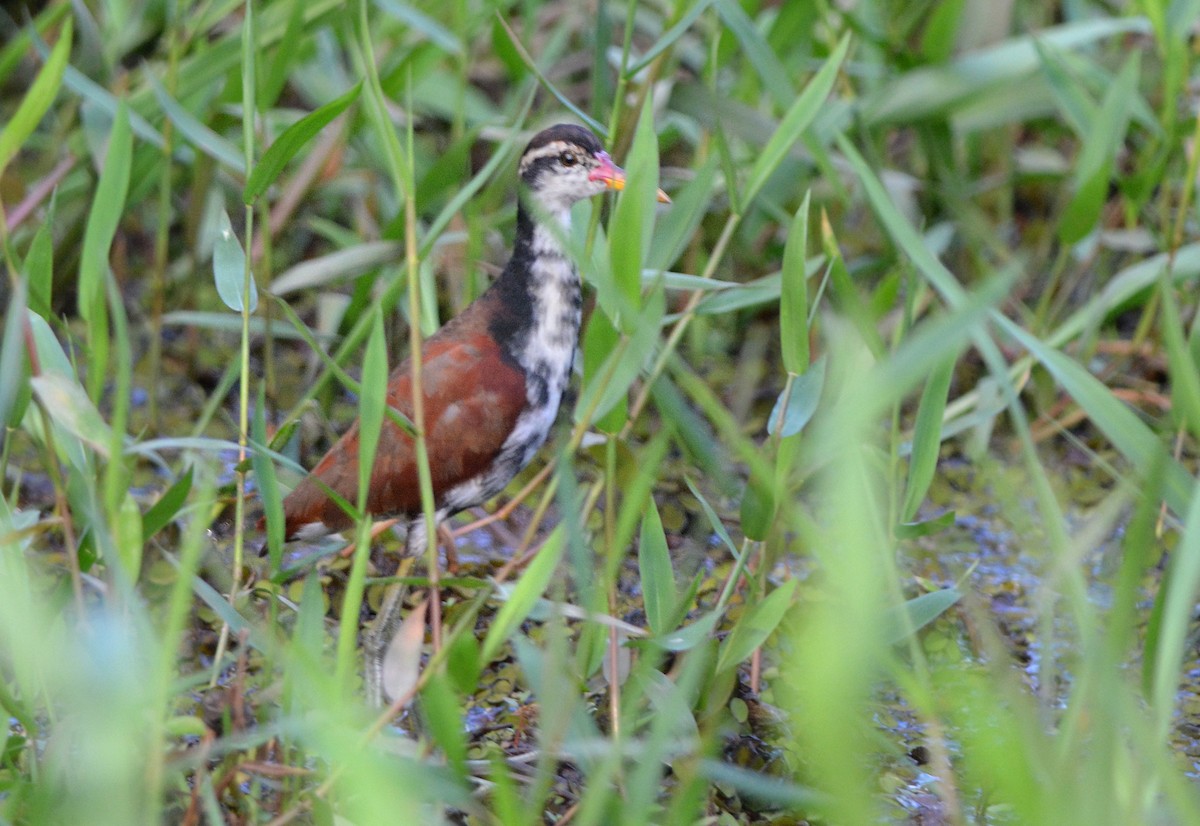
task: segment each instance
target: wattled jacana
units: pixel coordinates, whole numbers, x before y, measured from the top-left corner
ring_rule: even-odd
[[[547,438],[569,380],[581,322],[581,283],[575,266],[562,250],[559,239],[569,229],[571,204],[611,189],[623,189],[625,177],[590,130],[562,123],[537,133],[526,147],[518,167],[523,193],[518,207],[515,247],[501,275],[478,299],[423,343],[421,370],[425,428],[437,522],[497,495],[530,461]],[[328,487],[350,503],[357,502],[359,427],[356,421],[283,502],[287,539],[310,538],[350,528],[352,518],[325,492]],[[425,544],[414,442],[397,424],[385,419],[366,498],[367,511],[376,516],[398,516],[409,521],[407,552],[421,554]],[[412,418],[412,364],[405,358],[389,377],[387,403]],[[555,221],[557,232],[541,221]],[[659,201],[670,200],[659,190]]]

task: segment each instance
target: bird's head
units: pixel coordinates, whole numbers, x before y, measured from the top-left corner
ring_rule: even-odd
[[[531,196],[548,212],[559,214],[568,210],[572,203],[607,191],[624,189],[626,179],[624,171],[614,163],[597,138],[588,129],[572,124],[558,124],[540,132],[531,139],[520,160],[519,173]],[[669,198],[659,189],[658,200],[669,203]]]

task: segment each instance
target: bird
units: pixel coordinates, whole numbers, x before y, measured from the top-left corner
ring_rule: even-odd
[[[569,229],[573,203],[625,186],[626,177],[591,131],[576,124],[558,124],[538,132],[528,143],[517,166],[520,183],[514,249],[500,276],[470,305],[424,341],[420,352],[425,435],[435,506],[435,524],[497,495],[532,459],[548,437],[570,378],[582,317],[582,288],[577,268],[559,243]],[[348,529],[354,521],[327,491],[353,504],[358,498],[359,423],[355,421],[309,473],[283,500],[286,540],[311,539]],[[397,517],[408,522],[406,553],[419,556],[426,548],[414,440],[396,422],[384,419],[366,499],[366,512],[377,517]],[[387,403],[411,419],[413,415],[412,358],[405,358],[388,376]],[[670,202],[660,188],[657,200]]]

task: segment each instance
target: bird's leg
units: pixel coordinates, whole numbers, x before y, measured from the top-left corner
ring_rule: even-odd
[[[403,582],[395,582],[388,586],[376,617],[363,634],[364,672],[365,688],[369,705],[381,708],[384,704],[383,674],[384,659],[390,643],[401,625],[401,612],[407,588]],[[405,544],[404,558],[400,567],[411,566],[413,560],[424,553],[426,546],[426,538],[423,519],[419,518],[409,523]]]
[[[453,575],[457,575],[459,571],[459,562],[457,553],[457,549],[453,532],[446,523],[442,522],[437,525],[437,533],[442,549],[444,550],[447,564],[447,571]]]
[[[407,590],[403,583],[395,582],[388,587],[378,614],[363,635],[364,665],[367,699],[372,706],[381,707],[384,702],[384,691],[383,684],[384,662],[390,643],[401,627],[403,600]],[[428,548],[428,539],[423,516],[409,522],[405,543],[404,565],[408,565],[425,554]],[[430,624],[435,653],[440,646],[441,631],[440,622],[440,590],[437,586],[437,574],[436,569],[429,571],[430,583]],[[439,522],[437,530],[440,536],[444,523]],[[447,544],[447,548],[452,547],[452,542]]]
[[[384,703],[383,677],[384,669],[384,659],[390,642],[401,625],[401,609],[407,589],[403,582],[395,582],[388,586],[376,617],[363,633],[364,681],[368,704],[373,707],[382,707]]]

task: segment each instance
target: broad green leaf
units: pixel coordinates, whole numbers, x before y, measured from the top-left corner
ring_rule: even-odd
[[[548,537],[534,559],[511,590],[506,601],[497,612],[486,635],[480,654],[480,664],[485,667],[492,661],[520,624],[537,604],[550,582],[565,549],[565,531],[560,523]]]
[[[362,80],[343,95],[308,114],[288,127],[272,144],[254,167],[246,183],[243,193],[243,202],[249,206],[278,176],[288,162],[305,144],[331,121],[348,108],[358,97],[362,88]]]
[[[420,694],[420,709],[429,734],[445,755],[450,768],[460,777],[468,776],[467,762],[467,745],[462,707],[457,692],[443,671],[434,671],[428,677],[425,685]]]
[[[480,686],[480,644],[471,628],[464,633],[457,634],[448,642],[449,650],[446,664],[447,674],[455,687],[460,693],[467,694],[473,693]],[[481,583],[480,587],[486,587],[486,583]],[[446,577],[441,581],[446,584]]]
[[[1188,344],[1175,291],[1168,286],[1164,277],[1160,291],[1164,338],[1166,342],[1170,375],[1171,398],[1175,415],[1182,425],[1186,425],[1194,436],[1200,435],[1200,374],[1197,370],[1197,363]]]
[[[7,427],[10,417],[27,383],[24,354],[24,320],[26,313],[27,279],[23,276],[16,283],[9,296],[4,318],[4,326],[0,340],[0,428]]]
[[[57,337],[45,319],[30,310],[25,315],[32,331],[35,348],[42,375],[53,374],[76,381],[75,370]]]
[[[650,642],[665,650],[675,652],[688,651],[711,639],[713,633],[721,614],[719,611],[709,611],[690,624],[680,629],[672,631]]]
[[[26,255],[22,267],[22,271],[28,283],[28,301],[30,309],[44,318],[50,318],[53,281],[53,236],[52,229],[55,225],[56,199],[52,198],[45,219],[37,231]]]
[[[250,282],[248,293],[249,302],[248,313],[252,313],[256,310],[258,297],[257,288],[252,273],[247,273],[245,252],[234,231],[227,213],[222,209],[219,219],[219,233],[213,248],[213,267],[215,283],[218,293],[225,305],[235,312],[242,312],[247,276]]]
[[[588,412],[593,400],[606,389],[602,384],[618,365],[613,359],[622,338],[607,314],[594,312],[591,316],[583,335],[581,344],[585,384],[575,408],[575,421],[582,421]],[[604,432],[615,433],[622,427],[626,419],[627,401],[622,396],[614,399],[605,416],[591,416],[591,425]]]
[[[797,580],[791,579],[769,593],[765,598],[751,606],[738,620],[729,634],[721,644],[715,671],[719,672],[735,667],[766,641],[779,625],[790,607],[798,584]]]
[[[907,522],[896,525],[895,534],[897,538],[906,539],[913,539],[936,534],[947,528],[956,521],[956,511],[950,510],[944,512],[933,518],[918,522]]]
[[[70,54],[73,38],[73,21],[71,17],[67,17],[45,65],[41,68],[14,111],[10,113],[7,121],[0,130],[0,175],[36,128],[57,97]]]
[[[85,228],[80,263],[78,287],[78,310],[87,327],[88,375],[88,390],[93,399],[99,399],[108,370],[109,335],[105,284],[109,267],[109,254],[125,204],[130,182],[132,139],[126,105],[122,102],[113,121],[108,148]]]
[[[908,634],[919,630],[935,620],[961,599],[961,594],[956,588],[947,588],[921,595],[906,602],[900,609],[907,616],[901,617],[892,611],[883,619],[884,627],[892,630],[885,633],[885,641],[889,644],[895,644],[906,638]]]
[[[112,440],[110,429],[82,386],[72,378],[54,373],[44,373],[29,379],[35,394],[52,420],[74,436],[91,446],[96,452],[107,458]]]
[[[194,467],[189,467],[159,498],[145,513],[142,517],[142,535],[148,540],[173,520],[185,503],[192,487]]]
[[[769,775],[763,772],[741,767],[725,760],[703,759],[697,762],[701,774],[711,782],[715,788],[730,787],[752,799],[766,802],[775,807],[807,811],[822,811],[830,808],[830,797],[826,793]]]
[[[1127,132],[1132,102],[1137,96],[1137,85],[1140,74],[1140,52],[1134,49],[1105,95],[1097,115],[1092,121],[1076,166],[1074,177],[1074,195],[1064,211],[1058,233],[1065,243],[1076,243],[1091,232],[1107,199],[1106,194],[1114,158]]]
[[[817,115],[832,89],[842,62],[848,50],[850,39],[847,33],[819,71],[808,83],[781,120],[774,133],[763,148],[750,171],[742,197],[742,204],[751,203],[768,179],[776,170],[788,152]]]
[[[661,464],[667,455],[671,439],[670,431],[664,428],[643,446],[639,447],[636,458],[636,470],[631,476],[623,474],[620,504],[610,547],[617,548],[628,548],[633,543],[635,534],[644,520],[647,508],[653,504],[652,493],[660,483]],[[614,577],[622,562],[623,554],[609,554],[607,564]],[[589,560],[583,560],[581,567],[587,569],[590,577],[593,566]],[[622,462],[622,457],[625,447],[618,444],[618,468]],[[579,541],[581,545],[585,543],[581,535]],[[578,558],[572,562],[580,563]]]
[[[141,570],[143,550],[142,515],[133,496],[126,490],[120,500],[116,511],[111,518],[111,527],[116,550],[125,573],[132,581],[136,581]]]
[[[609,260],[616,289],[617,315],[612,319],[617,327],[627,333],[633,332],[640,306],[642,268],[650,242],[655,210],[655,195],[658,185],[658,149],[654,127],[652,102],[648,100],[641,111],[627,163],[625,188],[619,196],[609,228]]]
[[[674,612],[677,599],[673,567],[663,528],[656,504],[651,496],[647,503],[641,529],[638,551],[639,572],[645,610],[649,627],[653,634],[660,636],[667,632],[666,622]]]
[[[774,489],[769,481],[764,480],[757,475],[751,475],[744,489],[740,506],[740,522],[744,535],[749,539],[756,541],[765,541],[777,513],[777,504]]]
[[[936,5],[929,15],[920,43],[920,50],[928,63],[940,63],[949,58],[953,53],[966,0],[947,0]]]
[[[652,280],[657,273],[664,270],[680,258],[689,243],[693,241],[696,231],[712,206],[714,189],[719,158],[711,154],[703,165],[692,171],[693,178],[680,189],[672,193],[672,207],[661,215],[654,229],[653,242],[649,247],[643,278]],[[708,281],[697,276],[687,276],[703,285]],[[696,288],[705,289],[714,289],[710,284]],[[667,288],[672,288],[671,278],[669,274]]]
[[[901,510],[901,522],[912,520],[923,501],[936,471],[942,437],[941,431],[948,393],[956,362],[956,358],[947,358],[930,376],[926,383],[918,409],[914,430],[909,472],[906,486],[904,504]]]
[[[807,288],[807,243],[810,197],[812,192],[807,192],[792,221],[785,247],[781,273],[780,322],[781,349],[784,367],[789,373],[799,375],[808,370],[810,361]]]
[[[623,339],[621,344],[608,347],[607,357],[593,373],[577,404],[577,416],[581,416],[595,404],[593,419],[597,428],[611,433],[624,426],[626,411],[625,398],[630,387],[654,352],[659,336],[661,321],[665,311],[665,295],[660,285],[646,297],[646,302],[633,324],[632,335]],[[592,324],[597,319],[593,315]]]
[[[816,412],[824,384],[827,360],[823,355],[803,373],[792,380],[789,388],[779,395],[768,421],[768,431],[772,436],[778,431],[783,439],[800,432]]]

